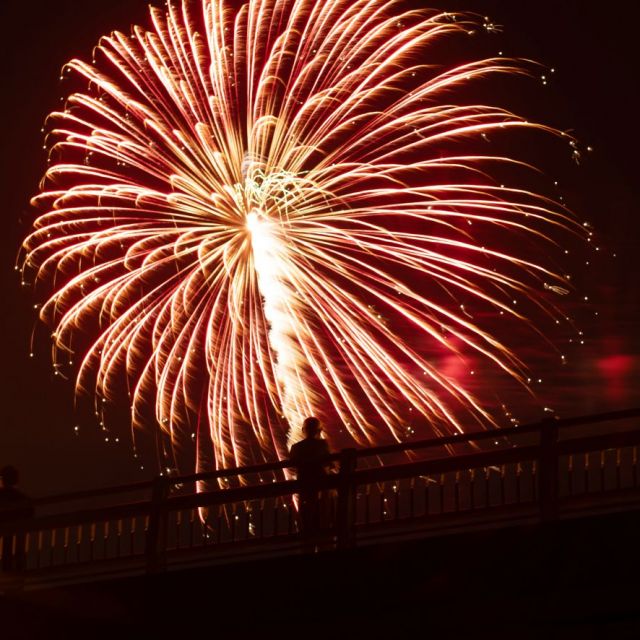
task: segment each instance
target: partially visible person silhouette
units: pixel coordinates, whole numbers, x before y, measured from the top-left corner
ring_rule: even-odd
[[[307,417],[304,422],[302,428],[304,439],[294,444],[290,450],[290,460],[296,467],[297,479],[300,483],[299,504],[300,521],[303,546],[307,551],[315,551],[321,542],[323,530],[326,526],[328,501],[321,499],[319,485],[327,473],[327,468],[331,467],[331,463],[327,459],[330,454],[328,443],[320,437],[322,432],[319,419],[315,417]]]
[[[2,483],[0,490],[0,526],[16,521],[28,518],[33,515],[33,507],[29,498],[16,488],[19,477],[18,470],[14,467],[8,465],[0,469],[0,476]],[[2,570],[6,572],[19,571],[25,569],[25,532],[5,533],[2,538]]]

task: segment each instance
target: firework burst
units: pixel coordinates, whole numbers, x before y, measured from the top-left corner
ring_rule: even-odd
[[[564,279],[545,264],[544,253],[560,232],[580,232],[569,214],[557,203],[525,188],[500,184],[495,176],[504,169],[525,167],[521,159],[477,147],[491,136],[504,139],[520,129],[560,135],[498,107],[455,99],[470,85],[496,74],[528,74],[526,65],[499,56],[452,67],[434,66],[429,56],[442,39],[461,37],[484,25],[473,18],[429,11],[401,11],[394,2],[379,0],[253,0],[236,10],[221,1],[202,0],[150,10],[152,26],[101,38],[92,64],[73,59],[63,73],[83,84],[49,120],[49,167],[34,203],[41,213],[24,245],[24,270],[50,291],[39,316],[54,328],[54,357],[59,361],[80,354],[76,389],[94,394],[99,414],[125,390],[130,400],[133,428],[155,428],[174,444],[194,436],[197,443],[197,471],[287,456],[287,445],[298,438],[302,417],[313,414],[324,416],[334,445],[404,439],[407,410],[423,417],[423,435],[458,431],[473,420],[489,426],[494,420],[461,381],[438,370],[434,353],[475,354],[526,385],[526,369],[519,356],[473,308],[532,325],[512,300],[523,300],[540,315],[560,316],[548,297],[564,291]]]

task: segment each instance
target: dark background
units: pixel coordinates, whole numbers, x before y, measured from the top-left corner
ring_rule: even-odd
[[[563,416],[640,405],[640,339],[636,336],[640,307],[638,288],[640,244],[637,201],[640,194],[637,155],[639,144],[637,84],[639,56],[637,42],[638,9],[630,9],[622,2],[601,3],[574,0],[502,1],[459,0],[425,3],[420,6],[480,12],[504,27],[504,33],[492,36],[496,52],[535,59],[556,70],[549,85],[535,92],[537,98],[520,106],[518,112],[565,130],[573,130],[583,144],[595,148],[578,166],[567,157],[558,174],[562,196],[579,217],[593,222],[602,251],[588,268],[582,260],[572,266],[593,306],[582,318],[586,344],[570,352],[567,368],[543,372],[549,381],[542,393],[538,412],[549,401]],[[41,129],[46,114],[58,107],[64,93],[59,83],[60,67],[73,56],[88,59],[100,36],[114,29],[128,31],[130,23],[148,24],[146,3],[137,0],[43,1],[4,0],[0,6],[3,70],[1,120],[3,126],[0,177],[4,222],[0,263],[3,302],[0,316],[2,341],[0,441],[0,464],[13,463],[22,470],[22,487],[34,496],[146,479],[155,473],[153,458],[134,460],[123,424],[121,442],[107,441],[94,423],[79,420],[73,409],[72,382],[54,378],[46,344],[36,344],[36,358],[29,358],[31,334],[36,323],[31,290],[22,288],[14,267],[18,249],[34,218],[28,203],[46,166]]]

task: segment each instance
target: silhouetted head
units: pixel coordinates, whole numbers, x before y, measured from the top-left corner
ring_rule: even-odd
[[[3,485],[9,487],[14,486],[18,483],[18,479],[19,475],[17,469],[12,466],[8,465],[0,469],[0,476],[3,482]]]
[[[314,438],[321,432],[321,428],[319,419],[315,417],[309,417],[304,420],[302,428],[303,433],[306,438]]]

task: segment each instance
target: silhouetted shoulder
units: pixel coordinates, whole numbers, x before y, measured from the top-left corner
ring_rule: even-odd
[[[304,439],[294,444],[290,450],[290,458],[292,462],[296,462],[311,459],[323,457],[329,455],[329,447],[326,440],[318,439]]]
[[[13,487],[0,488],[0,520],[5,522],[32,516],[33,509],[31,501],[24,493]]]

